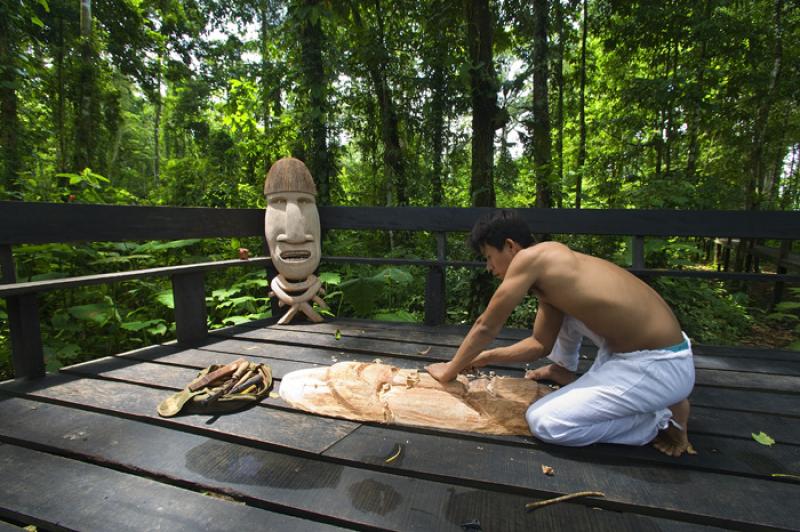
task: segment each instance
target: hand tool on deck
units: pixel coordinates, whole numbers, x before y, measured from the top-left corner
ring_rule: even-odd
[[[245,358],[241,358],[214,371],[205,375],[203,378],[193,383],[188,388],[193,392],[205,387],[214,382],[234,374],[239,367],[241,363],[246,362]]]

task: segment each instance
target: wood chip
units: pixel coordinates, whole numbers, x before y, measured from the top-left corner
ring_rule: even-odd
[[[541,464],[542,473],[548,476],[554,476],[555,473],[553,468],[550,466],[545,465]]]
[[[425,356],[424,355],[428,355],[432,348],[430,346],[423,350],[417,351],[417,354]]]

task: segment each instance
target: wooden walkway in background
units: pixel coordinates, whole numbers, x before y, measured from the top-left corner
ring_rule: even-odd
[[[773,474],[800,475],[800,355],[786,351],[696,346],[697,385],[692,397],[691,439],[700,454],[671,459],[648,447],[601,445],[575,449],[546,445],[530,437],[503,437],[337,420],[297,411],[273,397],[243,412],[219,416],[195,415],[161,419],[155,405],[190,381],[202,367],[244,357],[271,365],[278,389],[286,372],[348,360],[371,361],[376,358],[399,367],[420,369],[430,361],[450,359],[467,329],[341,320],[322,324],[242,326],[215,332],[204,347],[186,350],[165,344],[73,366],[33,383],[0,383],[0,531],[31,523],[43,529],[108,530],[322,530],[338,528],[409,530],[632,530],[759,529],[800,530],[800,482]],[[605,497],[580,499],[526,512],[524,503],[584,490],[605,492]],[[754,441],[750,434],[764,431],[778,442],[769,448]],[[529,333],[506,329],[497,343],[509,343]],[[496,368],[498,374],[521,376],[520,368]],[[592,362],[593,348],[586,347],[582,371]],[[398,459],[385,463],[399,443],[404,447]],[[543,475],[541,465],[552,466],[555,476]]]

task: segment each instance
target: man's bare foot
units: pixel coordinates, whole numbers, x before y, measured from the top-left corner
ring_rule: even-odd
[[[681,455],[685,452],[692,455],[697,454],[688,439],[688,432],[687,430],[690,406],[688,399],[686,399],[669,407],[672,412],[672,418],[666,429],[660,430],[653,442],[654,447],[668,456],[677,457]]]
[[[549,380],[563,386],[572,382],[577,378],[575,373],[555,363],[551,363],[546,366],[541,367],[534,370],[530,370],[526,372],[525,377],[526,378],[538,381],[541,380]]]

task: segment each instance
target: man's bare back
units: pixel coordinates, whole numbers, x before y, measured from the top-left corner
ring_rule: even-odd
[[[520,250],[514,257],[512,263],[520,263],[519,267],[537,269],[539,273],[530,289],[537,295],[540,303],[547,304],[582,321],[593,331],[607,340],[611,348],[620,353],[644,349],[657,349],[683,342],[680,326],[670,308],[652,288],[625,270],[607,261],[576,252],[561,243],[548,242]]]

